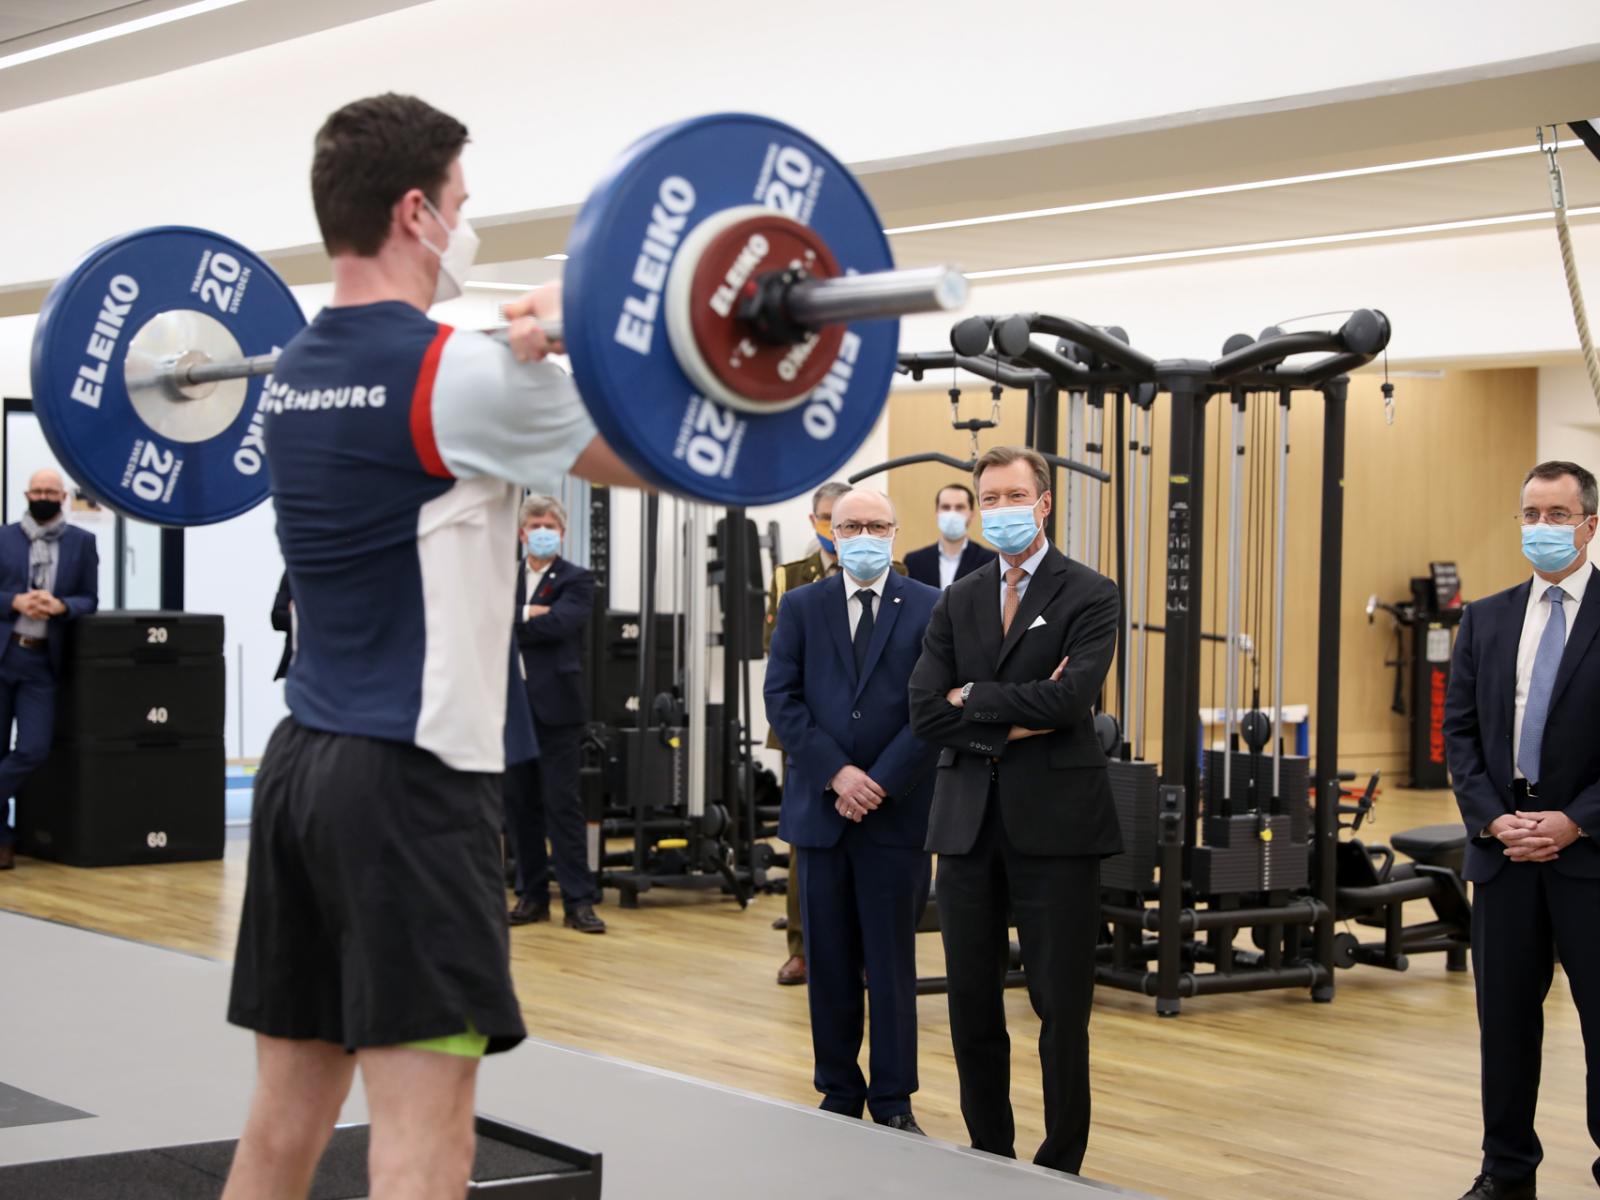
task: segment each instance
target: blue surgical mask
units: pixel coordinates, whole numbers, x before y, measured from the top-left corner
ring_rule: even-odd
[[[561,539],[560,533],[556,530],[543,527],[537,527],[528,532],[525,542],[525,548],[528,555],[536,559],[542,560],[553,558],[559,550]]]
[[[844,569],[854,580],[868,583],[881,575],[889,568],[892,560],[892,538],[882,538],[862,534],[839,542],[839,560]]]
[[[966,534],[968,518],[967,514],[948,510],[939,512],[937,516],[938,527],[943,537],[951,541],[961,540]]]
[[[1522,528],[1522,548],[1525,556],[1537,570],[1547,573],[1561,572],[1577,559],[1579,551],[1575,543],[1576,525],[1552,525],[1540,523]]]
[[[1002,553],[1017,554],[1027,548],[1038,536],[1039,527],[1033,515],[1038,501],[1031,505],[985,509],[982,513],[982,525],[984,537]]]

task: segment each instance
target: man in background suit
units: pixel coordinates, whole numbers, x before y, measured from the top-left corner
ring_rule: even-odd
[[[562,895],[565,927],[592,934],[605,933],[605,925],[593,909],[599,897],[587,859],[587,832],[579,789],[582,730],[587,716],[582,687],[582,634],[594,608],[594,574],[558,556],[566,527],[566,512],[552,496],[532,496],[524,502],[521,514],[524,562],[518,575],[516,632],[539,757],[507,765],[505,787],[507,819],[517,862],[517,902],[509,916],[513,925],[541,922],[550,917],[549,879],[551,863]]]
[[[273,629],[285,634],[285,643],[273,680],[278,681],[286,677],[293,658],[294,643],[293,622],[293,603],[288,574],[284,571],[272,606],[270,620]]]
[[[994,559],[996,553],[972,542],[967,533],[974,510],[974,493],[963,484],[947,484],[936,492],[936,511],[940,537],[934,544],[908,553],[905,561],[910,578],[942,590]]]
[[[937,892],[949,983],[948,1006],[964,1116],[974,1148],[1014,1157],[1014,1125],[1009,1097],[1010,1055],[1003,996],[1009,954],[1008,925],[1014,913],[1031,1004],[1039,1016],[1046,1136],[1033,1161],[1075,1174],[1083,1161],[1090,1124],[1089,1025],[1099,929],[1099,858],[1121,852],[1121,838],[1103,753],[1094,729],[1093,707],[1116,647],[1120,603],[1112,581],[1058,553],[1042,532],[1052,507],[1049,467],[1033,450],[997,446],[978,459],[974,473],[986,539],[1000,551],[1000,558],[946,589],[935,609],[910,687],[913,729],[941,747],[927,846],[940,856]]]
[[[882,493],[857,489],[837,498],[832,519],[843,573],[785,594],[763,685],[769,722],[778,732],[789,755],[779,835],[804,851],[799,886],[806,950],[816,1084],[824,1110],[860,1118],[865,1108],[879,1124],[920,1134],[909,1099],[917,1087],[915,931],[929,890],[930,859],[924,850],[935,750],[910,730],[906,687],[938,592],[891,571],[895,522],[892,504]],[[862,971],[871,1014],[870,1083],[858,1067],[863,1030]]]
[[[1600,1145],[1600,849],[1600,586],[1588,552],[1596,533],[1596,476],[1576,463],[1555,461],[1534,466],[1524,481],[1520,515],[1523,550],[1534,569],[1532,579],[1466,606],[1454,651],[1443,727],[1453,788],[1469,834],[1464,873],[1473,884],[1472,951],[1479,1009],[1484,1155],[1480,1174],[1462,1200],[1534,1200],[1542,1147],[1533,1127],[1540,1075],[1543,1006],[1558,953],[1583,1025],[1589,1134]],[[1592,1171],[1600,1183],[1600,1159]]]
[[[14,830],[9,812],[11,801],[49,753],[53,739],[56,685],[62,670],[66,624],[98,608],[98,557],[94,535],[70,526],[62,507],[68,496],[60,474],[43,468],[32,475],[25,493],[29,508],[19,522],[0,528],[0,741],[0,871],[14,868]],[[16,728],[15,746],[10,743],[13,720]]]

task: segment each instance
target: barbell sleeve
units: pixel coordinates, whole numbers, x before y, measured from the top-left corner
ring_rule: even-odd
[[[805,280],[790,287],[783,301],[788,317],[803,326],[816,327],[862,319],[889,318],[918,313],[958,310],[965,304],[968,292],[967,278],[951,266],[938,266],[849,275],[825,280]]]

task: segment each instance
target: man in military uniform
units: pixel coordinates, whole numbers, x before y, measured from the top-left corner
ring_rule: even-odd
[[[780,600],[784,592],[821,580],[839,571],[831,527],[833,506],[838,497],[852,490],[849,484],[831,481],[820,486],[813,494],[810,521],[819,547],[806,558],[777,566],[768,595],[768,605],[764,627],[764,650],[769,652]],[[806,980],[803,934],[799,906],[798,869],[798,850],[791,846],[787,894],[786,927],[789,955],[777,974],[777,983],[787,986],[804,984]],[[770,749],[783,751],[775,732],[769,728],[766,745]],[[891,565],[901,575],[908,573],[905,564],[897,561]]]

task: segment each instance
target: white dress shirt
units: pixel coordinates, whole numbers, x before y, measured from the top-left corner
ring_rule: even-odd
[[[1026,573],[1017,583],[1019,603],[1036,571],[1049,549],[1049,542],[1047,541],[1040,549],[1019,565]],[[1006,573],[1012,565],[1002,556],[998,561],[1000,584],[1000,602],[1002,615],[1004,612],[1006,588]]]
[[[1563,607],[1566,635],[1569,639],[1593,569],[1592,564],[1586,563],[1558,584],[1551,584],[1536,574],[1533,578],[1517,652],[1513,745],[1514,779],[1524,779],[1524,775],[1515,765],[1521,749],[1523,720],[1538,647],[1551,615],[1551,603],[1545,600],[1545,593],[1553,586],[1560,587],[1564,593]]]
[[[536,603],[535,599],[537,591],[554,560],[553,559],[541,570],[536,570],[533,565],[533,560],[525,556],[523,568],[524,574],[524,590],[526,598],[522,615],[524,620],[531,619],[527,611]]]
[[[865,584],[858,583],[846,573],[843,580],[846,592],[849,629],[853,640],[863,612],[863,606],[858,594],[862,589],[874,593],[873,610],[875,623],[881,613],[882,605],[888,570],[872,581]]]
[[[967,539],[963,539],[959,548],[953,557],[945,554],[942,547],[942,543],[938,543],[939,547],[939,585],[942,590],[948,588],[955,581],[967,543]]]

